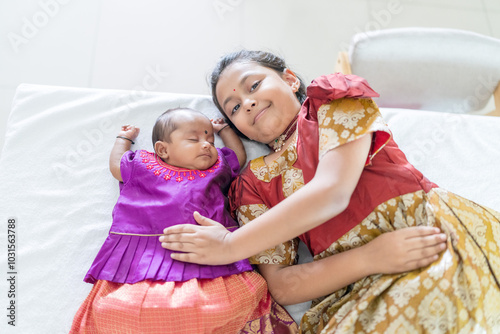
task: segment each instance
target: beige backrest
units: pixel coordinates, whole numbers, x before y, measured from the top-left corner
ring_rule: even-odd
[[[479,34],[461,30],[434,28],[400,28],[361,33],[354,36],[348,52],[341,52],[337,60],[336,71],[355,74],[366,78],[370,84],[381,96],[376,102],[382,107],[394,107],[458,113],[470,113],[484,108],[493,94],[495,102],[495,109],[491,114],[500,116],[500,40]]]

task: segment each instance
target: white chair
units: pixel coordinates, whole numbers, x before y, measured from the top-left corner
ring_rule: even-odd
[[[348,52],[341,52],[337,60],[336,71],[355,74],[364,77],[381,96],[376,101],[380,107],[415,109],[456,113],[473,113],[484,108],[493,94],[495,103],[495,110],[488,114],[500,116],[500,40],[475,33],[461,30],[436,28],[399,28],[360,33],[354,36]]]

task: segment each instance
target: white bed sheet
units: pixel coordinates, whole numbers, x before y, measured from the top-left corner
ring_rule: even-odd
[[[5,144],[0,160],[0,244],[5,253],[0,258],[0,266],[4,275],[0,280],[1,333],[68,333],[74,314],[92,287],[82,280],[110,228],[111,212],[118,195],[118,187],[108,170],[108,156],[120,125],[128,123],[138,125],[142,130],[134,148],[152,149],[150,134],[155,119],[163,111],[172,107],[184,106],[204,111],[210,117],[218,117],[218,112],[208,96],[61,87],[23,84],[17,90],[8,122]],[[500,197],[496,195],[500,180],[500,118],[393,109],[384,109],[383,113],[393,131],[396,140],[411,162],[432,180],[441,186],[499,211]],[[16,219],[15,303],[16,311],[16,327],[9,325],[8,308],[13,299],[8,296],[10,271],[7,266],[7,223],[10,218]],[[245,140],[249,158],[265,154],[267,148]],[[290,308],[297,319],[303,311],[305,305]],[[216,145],[222,145],[217,137]]]

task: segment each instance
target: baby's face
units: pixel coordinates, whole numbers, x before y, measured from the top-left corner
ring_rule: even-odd
[[[201,115],[196,115],[191,114],[181,116],[182,118],[177,128],[170,135],[170,143],[166,143],[167,147],[167,158],[163,160],[168,164],[182,168],[198,170],[203,170],[207,169],[216,163],[218,156],[217,150],[214,145],[214,138],[213,127],[210,121],[205,117]]]

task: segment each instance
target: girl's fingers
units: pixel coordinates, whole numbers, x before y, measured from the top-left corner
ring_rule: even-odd
[[[406,260],[404,266],[406,270],[412,270],[429,265],[438,259],[441,252],[447,248],[447,235],[441,232],[439,228],[422,226],[420,227],[413,227],[400,230],[404,240],[404,244],[403,248],[406,249],[405,253]]]
[[[194,242],[194,234],[190,233],[178,233],[176,234],[169,234],[163,235],[159,237],[159,241],[164,244],[169,245],[169,249],[170,249],[170,245],[177,247],[183,247],[178,245],[193,244]]]
[[[164,229],[164,235],[159,237],[159,242],[161,242],[162,247],[171,250],[186,251],[186,245],[193,243],[194,232],[192,228],[194,225],[178,225]]]
[[[162,242],[161,245],[164,248],[172,251],[185,253],[186,254],[191,254],[199,256],[203,252],[200,252],[198,246],[192,243],[176,242]]]
[[[173,242],[165,241],[161,243],[162,247],[173,251],[180,251],[185,252],[189,251],[190,245],[190,244],[182,242]]]
[[[403,235],[403,239],[405,239],[405,243],[410,246],[411,249],[415,248],[418,249],[423,247],[427,247],[445,243],[447,239],[447,235],[441,232],[439,228],[435,227],[421,226],[416,227],[407,228],[400,230]]]
[[[428,246],[420,249],[416,251],[413,252],[418,254],[417,255],[417,256],[424,257],[428,257],[433,256],[440,253],[441,252],[446,249],[446,243],[440,243],[434,245]]]
[[[194,233],[196,232],[197,225],[186,224],[179,224],[181,225],[177,225],[166,228],[162,232],[166,235],[185,234]]]
[[[424,226],[418,226],[416,227],[405,228],[401,230],[398,230],[405,234],[405,238],[411,239],[412,238],[421,237],[431,235],[439,234],[441,231],[440,229],[436,227]]]
[[[409,271],[427,266],[431,264],[439,258],[439,255],[436,254],[429,257],[417,259],[418,260],[409,261],[407,265],[407,270]]]
[[[441,242],[428,246],[424,247],[416,248],[408,252],[407,257],[409,263],[415,262],[417,265],[427,265],[438,259],[440,253],[444,251],[447,246],[446,242]]]
[[[447,235],[443,233],[438,233],[440,234],[436,234],[412,238],[407,240],[408,244],[409,245],[411,249],[419,249],[429,247],[437,246],[441,245],[445,245],[447,240]]]
[[[199,224],[202,226],[211,226],[220,225],[219,223],[213,220],[201,215],[199,212],[195,211],[193,214],[194,218],[198,224]]]

